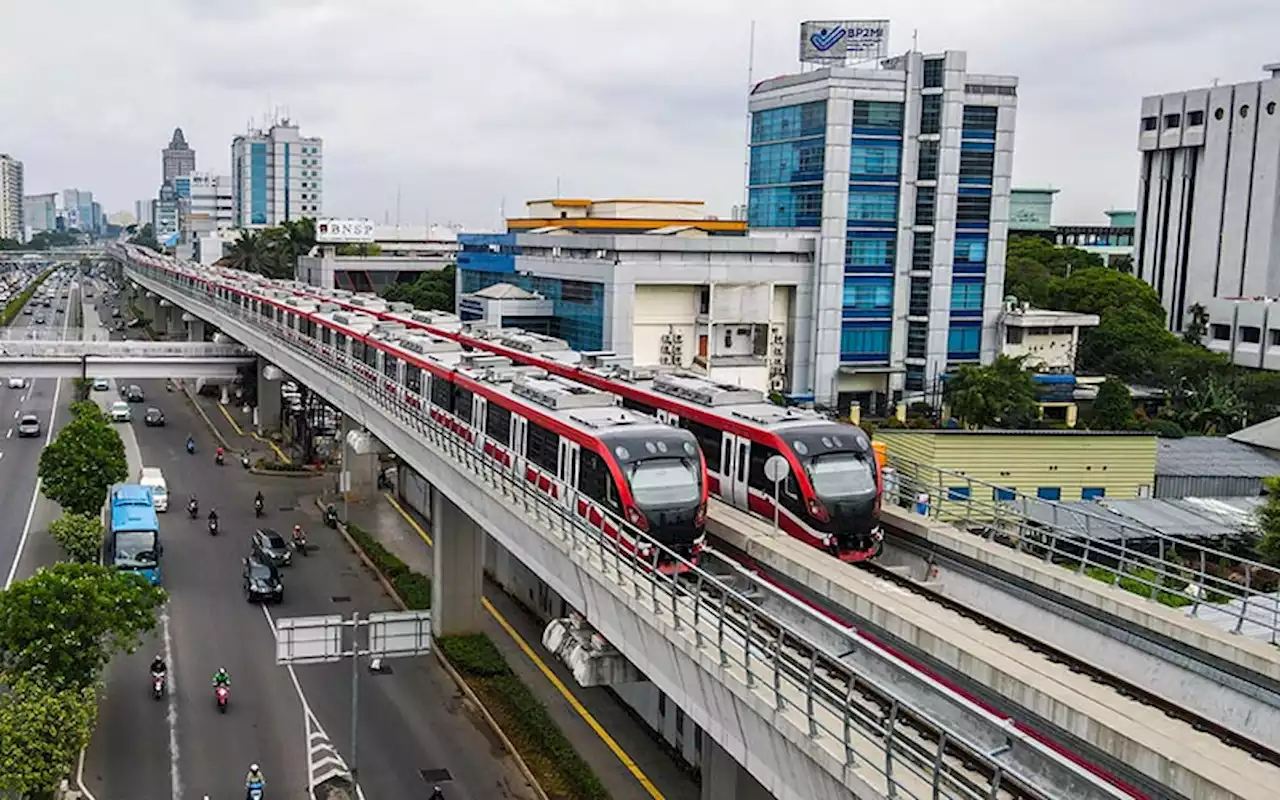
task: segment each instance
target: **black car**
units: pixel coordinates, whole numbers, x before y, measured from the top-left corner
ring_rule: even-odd
[[[283,587],[281,577],[277,568],[270,564],[266,563],[254,556],[244,558],[243,585],[246,601],[251,602],[260,601],[283,602]]]
[[[145,396],[142,389],[136,385],[130,385],[122,393],[125,399],[131,403],[140,403],[145,401]]]
[[[276,566],[287,566],[291,564],[291,551],[285,540],[279,533],[272,529],[262,528],[255,531],[251,537],[251,546],[253,554],[264,562]]]
[[[145,425],[149,427],[163,427],[165,424],[165,418],[161,410],[155,407],[151,407],[146,410],[144,418]]]

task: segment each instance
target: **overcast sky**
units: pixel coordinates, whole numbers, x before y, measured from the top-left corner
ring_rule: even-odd
[[[565,196],[646,196],[704,198],[716,214],[741,201],[749,29],[756,20],[755,79],[797,71],[798,24],[802,19],[892,18],[891,51],[907,50],[917,28],[921,50],[968,49],[971,71],[1016,75],[1020,79],[1014,185],[1059,187],[1057,222],[1101,222],[1103,209],[1134,205],[1138,103],[1142,95],[1261,77],[1261,64],[1280,60],[1280,3],[1275,0],[898,0],[876,4],[773,0],[188,0],[1,0],[0,22],[6,30],[0,49],[0,150],[25,161],[28,194],[74,187],[92,190],[108,212],[133,208],[134,200],[155,195],[161,172],[160,151],[178,125],[197,152],[197,169],[229,173],[230,138],[277,107],[326,143],[325,211],[332,216],[395,217],[398,188],[403,223],[454,221],[475,229],[495,227],[504,201],[508,215],[522,213],[522,201],[560,193]]]

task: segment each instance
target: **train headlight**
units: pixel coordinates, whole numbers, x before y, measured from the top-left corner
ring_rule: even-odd
[[[646,516],[637,508],[632,506],[627,508],[627,519],[632,525],[641,530],[647,532],[650,528]]]
[[[817,497],[808,499],[807,505],[808,511],[810,515],[819,520],[825,522],[830,520],[828,512],[823,504]]]

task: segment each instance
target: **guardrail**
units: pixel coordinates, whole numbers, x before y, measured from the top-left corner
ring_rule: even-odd
[[[243,359],[253,359],[257,356],[251,349],[237,345],[210,343],[169,343],[165,342],[42,340],[13,339],[0,341],[0,355],[36,358],[102,357],[107,358],[169,358],[214,359],[226,358]]]
[[[371,381],[352,369],[345,355],[231,303],[189,291],[174,282],[130,266],[132,280],[155,292],[160,285],[207,313],[206,320],[224,326],[228,321],[248,332],[286,346],[295,357],[413,433],[417,442],[468,473],[507,507],[522,511],[537,527],[568,542],[572,559],[586,561],[586,568],[618,585],[677,634],[691,638],[699,649],[709,650],[726,679],[731,677],[768,700],[782,721],[797,714],[806,735],[813,740],[831,740],[825,750],[867,780],[873,772],[889,797],[976,800],[980,798],[1115,798],[1128,796],[1051,749],[976,706],[971,715],[985,718],[993,734],[978,741],[973,735],[945,729],[920,703],[893,686],[876,685],[817,643],[788,629],[786,622],[762,610],[755,602],[618,518],[609,521],[651,545],[652,561],[646,564],[603,533],[518,476],[487,458],[477,447],[411,406],[379,379]],[[685,562],[689,572],[682,578],[656,570],[659,558]],[[915,670],[913,679],[940,694],[955,694]],[[905,668],[892,656],[846,638],[849,644]],[[1035,756],[1042,772],[1008,760],[1018,754]],[[875,759],[859,758],[854,754],[876,752]],[[227,332],[245,342],[242,331]]]
[[[886,501],[979,535],[985,539],[1120,587],[1174,608],[1185,608],[1188,616],[1214,615],[1223,618],[1232,631],[1280,645],[1280,570],[1237,554],[1172,536],[1147,526],[1127,524],[1116,517],[1101,525],[1093,516],[1062,503],[1031,497],[971,477],[890,455],[888,461],[895,475],[887,480]]]

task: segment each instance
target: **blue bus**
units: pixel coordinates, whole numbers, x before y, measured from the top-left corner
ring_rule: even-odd
[[[161,558],[163,547],[160,541],[158,517],[155,510],[151,488],[136,484],[117,484],[111,488],[104,510],[103,524],[106,535],[103,564],[143,575],[153,585],[161,585]]]

